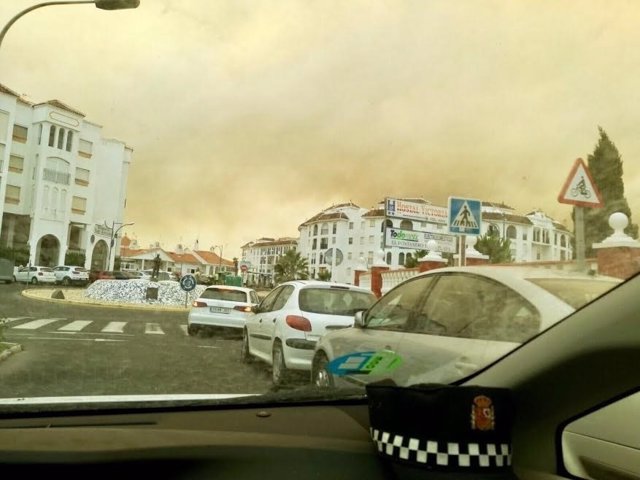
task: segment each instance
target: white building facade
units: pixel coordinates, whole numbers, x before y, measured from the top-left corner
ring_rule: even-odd
[[[112,270],[115,257],[119,249],[119,239],[113,240],[115,230],[122,225],[126,200],[126,186],[133,150],[121,141],[101,137],[102,127],[86,120],[84,114],[56,100],[34,104],[0,84],[0,200],[0,216],[2,220],[0,231],[0,248],[28,250],[30,264],[47,266],[64,265],[71,255],[75,260],[84,256],[84,267],[99,270]]]
[[[248,267],[246,272],[242,272],[243,280],[246,284],[253,285],[272,285],[274,281],[274,266],[277,264],[280,257],[290,250],[296,250],[298,246],[298,240],[290,237],[284,237],[276,239],[263,237],[242,246],[242,262]]]

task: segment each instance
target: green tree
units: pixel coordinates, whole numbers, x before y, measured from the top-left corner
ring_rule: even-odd
[[[325,281],[330,281],[331,279],[331,275],[332,275],[330,270],[321,270],[317,275],[318,280]]]
[[[277,264],[274,266],[275,280],[278,283],[298,279],[308,279],[308,271],[307,260],[302,257],[299,252],[292,250],[288,250],[285,254],[280,257]]]
[[[602,127],[598,127],[600,136],[593,153],[588,156],[588,167],[594,182],[601,193],[604,208],[585,208],[584,216],[585,254],[587,258],[593,255],[592,244],[600,242],[613,233],[608,223],[609,216],[614,212],[623,212],[629,219],[630,223],[626,233],[634,238],[638,237],[638,225],[631,222],[631,212],[624,194],[623,173],[623,166],[621,156],[616,147]]]
[[[489,231],[484,236],[480,236],[475,246],[476,251],[489,256],[489,260],[491,264],[500,263],[508,263],[513,261],[510,249],[510,240],[507,238],[504,239],[500,237],[499,233],[495,231]]]
[[[417,250],[412,254],[407,254],[406,259],[404,265],[407,268],[414,268],[418,266],[418,260],[428,254],[427,250]]]

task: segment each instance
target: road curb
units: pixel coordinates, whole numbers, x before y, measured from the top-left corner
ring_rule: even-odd
[[[154,311],[180,313],[188,313],[189,309],[184,307],[167,307],[148,305],[122,304],[117,304],[102,302],[103,303],[85,302],[76,300],[48,298],[36,295],[27,290],[23,290],[21,293],[22,296],[35,300],[44,302],[64,304],[69,304],[81,306],[105,308],[122,309],[144,311]]]
[[[3,342],[6,345],[13,345],[13,346],[5,350],[0,353],[0,362],[4,361],[5,360],[13,354],[17,353],[21,351],[22,351],[22,345],[18,344],[14,344]]]

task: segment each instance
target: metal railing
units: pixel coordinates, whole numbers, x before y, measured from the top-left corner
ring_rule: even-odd
[[[55,170],[47,169],[45,168],[43,172],[43,180],[65,185],[70,185],[70,174],[66,172],[60,172]]]

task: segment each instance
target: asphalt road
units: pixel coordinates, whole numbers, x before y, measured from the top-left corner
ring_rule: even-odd
[[[0,398],[121,394],[206,394],[229,393],[264,393],[272,390],[270,372],[265,364],[257,363],[246,365],[239,361],[241,338],[236,334],[217,332],[210,336],[189,337],[186,332],[187,314],[157,311],[147,311],[71,305],[45,302],[26,298],[21,295],[24,285],[0,285],[0,318],[5,318],[4,341],[22,344],[23,350],[0,363]]]

